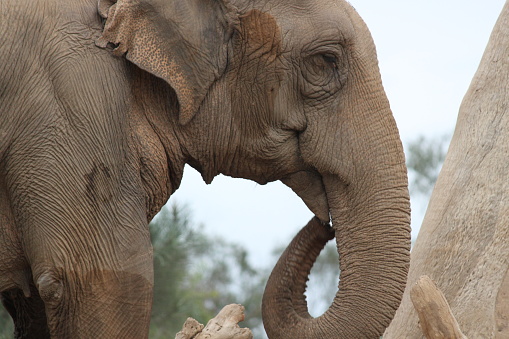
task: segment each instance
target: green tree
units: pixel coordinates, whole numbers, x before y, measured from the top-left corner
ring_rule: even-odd
[[[13,328],[13,323],[11,318],[3,306],[0,306],[0,339],[5,339],[12,338],[14,329]]]
[[[317,260],[314,264],[310,275],[306,294],[308,301],[308,306],[310,314],[316,317],[324,313],[329,308],[338,289],[340,275],[339,264],[339,256],[337,250],[335,241],[330,241],[321,252]]]
[[[437,138],[428,138],[424,136],[420,136],[407,144],[406,150],[407,160],[407,166],[411,176],[410,185],[410,191],[411,195],[420,194],[428,198],[430,196],[445,158],[450,140],[450,135],[445,135]]]
[[[181,291],[181,286],[186,277],[188,267],[192,256],[196,254],[200,255],[207,251],[208,245],[205,239],[197,229],[191,227],[188,212],[173,205],[170,209],[164,208],[150,225],[151,240],[153,245],[154,253],[154,299],[151,323],[151,337],[161,337],[176,333],[187,317],[183,306],[187,305],[186,298]]]
[[[191,316],[204,324],[212,318],[227,304],[238,303],[245,305],[248,322],[242,326],[257,327],[261,322],[260,308],[261,294],[259,281],[263,280],[258,272],[249,264],[247,251],[239,245],[226,242],[222,239],[204,234],[203,227],[193,225],[186,209],[174,205],[163,209],[150,225],[151,236],[154,249],[154,302],[152,314],[150,338],[166,338],[174,336],[181,328],[186,319]]]

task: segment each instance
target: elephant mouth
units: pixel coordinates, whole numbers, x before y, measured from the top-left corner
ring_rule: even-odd
[[[311,170],[302,170],[288,175],[281,179],[282,182],[293,190],[303,201],[306,205],[322,223],[329,223],[330,219],[329,206],[325,189],[321,175],[317,171]]]

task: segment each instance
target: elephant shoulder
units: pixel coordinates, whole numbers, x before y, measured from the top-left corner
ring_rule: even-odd
[[[18,59],[24,55],[37,55],[43,57],[48,53],[64,44],[70,45],[68,47],[87,46],[94,46],[94,39],[99,38],[102,28],[101,19],[97,12],[96,1],[89,1],[82,3],[57,0],[1,0],[0,5],[0,36],[4,42],[0,46],[0,51],[7,55],[2,55],[3,60],[9,55]],[[8,50],[7,54],[3,50]]]

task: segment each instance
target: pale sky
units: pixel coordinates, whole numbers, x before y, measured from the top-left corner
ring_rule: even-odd
[[[404,145],[421,134],[431,137],[453,132],[460,103],[478,66],[491,32],[504,4],[504,0],[419,0],[355,0],[350,1],[366,22],[375,40],[384,84]],[[279,181],[262,186],[250,181],[217,176],[211,185],[206,185],[194,169],[186,167],[182,184],[178,191],[171,197],[170,201],[188,205],[195,223],[203,224],[205,232],[222,237],[227,241],[239,243],[249,250],[251,262],[260,267],[268,265],[274,247],[287,243],[313,215],[296,195]],[[425,209],[425,201],[412,201],[412,238],[416,239]]]

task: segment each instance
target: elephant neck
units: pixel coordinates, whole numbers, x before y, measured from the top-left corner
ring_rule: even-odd
[[[216,100],[206,97],[199,110],[189,122],[183,125],[179,121],[180,109],[176,93],[166,82],[132,65],[131,93],[132,105],[129,109],[131,118],[130,119],[141,145],[140,159],[158,159],[159,166],[163,167],[161,159],[165,158],[164,173],[160,171],[150,170],[157,178],[157,182],[167,181],[167,189],[165,193],[165,202],[180,185],[182,178],[185,164],[189,164],[199,172],[206,183],[210,183],[214,177],[228,169],[232,168],[235,161],[238,149],[240,136],[236,133],[237,129],[232,124],[232,110],[227,100]],[[227,86],[216,86],[214,90],[216,98],[229,96]]]
[[[180,125],[177,121],[175,130],[178,137],[183,154],[185,158],[185,162],[197,170],[207,184],[211,183],[215,176],[222,174],[235,177],[230,169],[234,168],[239,156],[239,149],[241,137],[237,127],[233,121],[233,114],[230,100],[224,99],[232,97],[231,90],[228,85],[228,81],[222,84],[215,83],[212,87],[192,119],[186,125]],[[178,109],[174,114],[178,117]]]
[[[131,147],[135,156],[135,166],[139,167],[140,174],[147,201],[147,216],[149,220],[158,212],[180,185],[183,175],[184,167],[188,157],[185,145],[186,138],[178,121],[178,102],[174,91],[162,80],[132,65],[130,100],[128,104],[128,118],[131,135]]]

